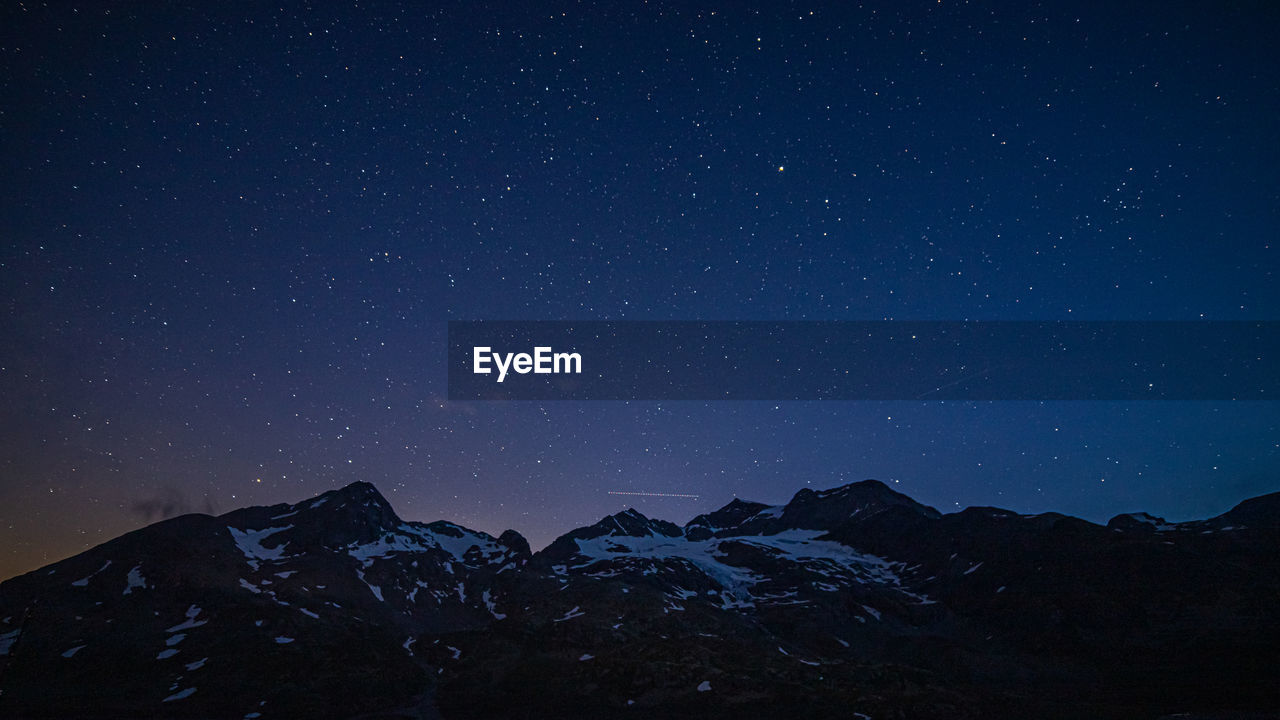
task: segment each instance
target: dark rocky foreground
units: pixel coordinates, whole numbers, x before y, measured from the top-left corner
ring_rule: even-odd
[[[943,515],[873,480],[821,492],[801,491],[785,507],[735,501],[682,527],[627,511],[565,535],[537,554],[513,531],[496,538],[445,522],[405,523],[370,484],[359,483],[293,505],[247,508],[216,517],[189,515],[158,523],[0,585],[0,717],[64,718],[378,718],[773,717],[906,718],[1276,718],[1280,703],[1280,494],[1257,497],[1214,519],[1174,524],[1144,515],[1120,515],[1104,527],[1053,513],[1029,517],[990,507]]]

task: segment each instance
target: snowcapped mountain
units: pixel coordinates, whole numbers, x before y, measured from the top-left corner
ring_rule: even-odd
[[[1251,499],[1213,520],[1174,524],[1141,513],[1118,516],[1105,527],[1057,514],[1026,516],[991,507],[944,515],[873,480],[822,491],[803,490],[781,507],[738,500],[680,526],[628,510],[566,534],[535,555],[514,530],[495,538],[448,522],[404,522],[370,484],[358,483],[296,504],[246,508],[217,517],[189,515],[158,523],[0,585],[0,717],[689,717],[766,717],[783,714],[823,717],[1149,717],[1192,711],[1195,717],[1262,717],[1280,704],[1272,676],[1280,655],[1280,494]]]
[[[0,636],[7,638],[0,716],[87,717],[139,717],[349,716],[423,691],[427,673],[409,661],[422,634],[484,626],[494,619],[493,578],[514,572],[528,560],[527,542],[507,537],[513,548],[487,535],[447,523],[403,523],[371,484],[357,483],[298,504],[247,508],[216,517],[189,515],[164,521],[121,537],[82,554],[0,585]],[[49,678],[66,678],[51,688]]]

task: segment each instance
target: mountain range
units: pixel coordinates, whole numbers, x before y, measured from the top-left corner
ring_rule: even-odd
[[[0,718],[744,718],[785,716],[859,718],[1280,718],[1280,493],[1253,498],[1212,519],[1175,523],[1141,513],[1120,515],[1104,526],[1056,513],[1026,515],[984,506],[944,515],[872,479],[824,491],[802,490],[783,506],[737,500],[679,526],[630,509],[567,533],[536,554],[514,530],[495,537],[448,522],[405,522],[371,484],[359,482],[298,503],[240,509],[217,517],[193,513],[156,523],[0,585]]]

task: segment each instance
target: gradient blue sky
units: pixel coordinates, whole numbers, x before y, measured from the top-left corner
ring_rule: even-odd
[[[875,477],[943,510],[994,504],[1025,512],[1056,510],[1098,521],[1139,508],[1177,520],[1220,513],[1243,498],[1280,489],[1280,416],[1275,403],[446,403],[444,327],[448,319],[1277,320],[1276,229],[1280,206],[1280,69],[1272,36],[1280,16],[1275,3],[533,3],[403,3],[373,2],[271,4],[8,3],[0,13],[0,578],[37,567],[169,514],[298,500],[358,479],[375,483],[405,519],[448,519],[492,533],[514,526],[536,545],[629,504],[678,523],[737,497],[782,503],[797,490]],[[697,494],[700,500],[608,496],[609,489]]]

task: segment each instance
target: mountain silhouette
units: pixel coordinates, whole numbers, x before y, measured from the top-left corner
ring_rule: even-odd
[[[783,506],[736,499],[681,526],[628,510],[567,533],[536,554],[513,529],[495,537],[448,522],[405,522],[372,484],[360,482],[301,502],[169,518],[0,585],[0,718],[322,718],[851,717],[896,718],[1264,718],[1280,707],[1280,612],[1280,493],[1254,498],[1215,518],[1174,524],[1143,513],[1121,514],[1104,526],[1056,513],[1025,515],[990,507],[943,514],[870,479],[822,491],[802,490]]]

